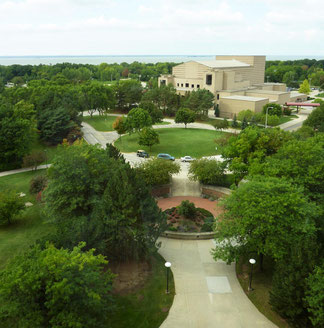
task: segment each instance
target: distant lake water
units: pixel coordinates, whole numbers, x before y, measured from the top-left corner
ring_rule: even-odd
[[[113,56],[0,56],[0,65],[11,65],[15,64],[26,65],[53,64],[68,62],[68,63],[87,64],[92,64],[96,65],[102,63],[106,63],[110,64],[115,63],[119,64],[123,62],[130,63],[135,61],[145,63],[170,62],[178,63],[193,60],[210,60],[215,58],[215,55],[199,55],[195,56],[191,55],[149,55],[145,56],[121,55],[115,55]],[[302,56],[270,55],[265,58],[268,60],[294,60],[307,58],[319,60],[320,59],[324,59],[324,56],[312,55]]]

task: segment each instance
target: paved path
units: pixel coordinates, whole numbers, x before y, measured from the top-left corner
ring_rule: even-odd
[[[17,169],[8,171],[0,172],[0,177],[6,176],[14,174],[26,172],[32,171],[35,169],[31,168],[23,168],[21,169]],[[45,169],[51,166],[51,164],[46,164],[48,165],[39,165],[37,168],[37,170]]]
[[[236,277],[235,268],[234,264],[228,265],[221,261],[215,262],[210,253],[211,249],[216,246],[212,240],[205,240],[193,241],[169,239],[160,237],[161,247],[159,252],[166,260],[172,263],[172,270],[175,281],[176,295],[168,316],[160,327],[165,328],[272,328],[277,327],[258,311],[245,294]]]

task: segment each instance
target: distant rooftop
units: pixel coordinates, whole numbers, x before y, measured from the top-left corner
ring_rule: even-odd
[[[236,95],[232,96],[223,97],[220,99],[229,99],[233,100],[248,101],[252,101],[254,102],[264,100],[268,100],[268,98],[260,97],[252,97],[239,95]]]
[[[196,61],[196,62],[209,67],[212,68],[224,68],[243,67],[250,67],[251,65],[241,62],[237,60],[207,60],[205,61]]]

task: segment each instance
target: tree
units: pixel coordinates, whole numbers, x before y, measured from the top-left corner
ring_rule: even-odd
[[[247,120],[245,116],[242,121],[241,126],[242,131],[246,129],[249,125]]]
[[[97,146],[82,144],[62,148],[60,152],[52,162],[52,167],[48,170],[49,178],[49,184],[44,192],[45,200],[45,211],[46,215],[56,228],[56,233],[53,237],[56,246],[65,247],[70,249],[80,241],[85,241],[87,249],[92,248],[114,260],[123,260],[146,257],[150,253],[156,251],[156,241],[160,234],[165,228],[166,219],[160,210],[141,176],[127,163],[108,148],[104,150]]]
[[[243,110],[238,113],[238,120],[242,122],[245,118],[246,121],[251,121],[252,117],[255,113],[248,109],[247,110]]]
[[[324,262],[319,266],[317,266],[307,279],[306,282],[306,295],[305,299],[307,303],[307,309],[310,314],[310,319],[314,327],[320,327],[324,326]]]
[[[21,165],[23,156],[28,153],[35,133],[34,126],[35,128],[33,105],[27,104],[26,102],[22,101],[13,106],[7,103],[0,98],[0,170],[7,170],[19,167]]]
[[[25,207],[24,203],[21,198],[16,192],[12,191],[7,191],[3,192],[0,192],[0,223],[4,223],[7,222],[8,224],[12,224],[12,219],[17,215],[23,210],[25,209]]]
[[[303,126],[307,126],[311,127],[317,132],[324,132],[324,102],[322,103],[321,103],[320,107],[315,108],[312,112],[303,123]]]
[[[301,236],[293,244],[287,247],[287,254],[284,258],[279,260],[275,265],[275,272],[273,276],[269,302],[273,309],[290,322],[293,326],[302,328],[311,326],[308,316],[307,305],[305,301],[305,292],[307,292],[307,278],[314,268],[318,255],[318,251],[316,241],[313,236]]]
[[[315,235],[315,225],[314,221],[319,212],[318,207],[309,201],[303,194],[303,190],[293,185],[282,179],[257,177],[247,182],[243,183],[224,200],[224,205],[226,210],[224,214],[217,218],[215,232],[217,247],[213,252],[215,260],[220,259],[228,262],[232,262],[236,260],[243,254],[247,255],[250,251],[262,255],[267,255],[277,260],[284,259],[287,254],[289,247],[293,246],[296,240],[310,236]]]
[[[139,173],[143,178],[148,185],[152,186],[156,186],[170,183],[170,181],[172,174],[176,174],[180,172],[180,166],[177,162],[161,160],[157,158],[153,159],[153,158],[143,162],[136,168]]]
[[[125,122],[127,131],[129,132],[133,132],[133,131],[137,132],[141,131],[144,127],[151,127],[152,125],[152,121],[151,117],[147,111],[143,109],[138,107],[139,108],[134,108],[129,112]]]
[[[84,327],[107,327],[109,313],[112,307],[112,299],[111,294],[113,275],[108,268],[102,268],[108,263],[102,255],[95,256],[93,249],[87,252],[81,251],[86,243],[81,243],[71,251],[56,248],[51,244],[47,244],[43,250],[38,244],[24,254],[15,257],[0,274],[0,301],[2,305],[0,309],[0,320],[4,326],[9,327],[43,328],[48,327],[69,327],[73,328]]]
[[[121,137],[121,135],[126,133],[127,131],[125,121],[125,117],[123,116],[118,116],[114,122],[113,124],[113,128]]]
[[[236,180],[240,180],[247,174],[252,163],[262,163],[266,157],[275,154],[285,142],[291,138],[289,134],[279,129],[261,129],[257,127],[247,127],[237,136],[231,137],[227,145],[222,151],[222,156],[228,160],[229,168],[236,175]]]
[[[135,106],[136,105],[141,101],[143,88],[140,82],[136,80],[123,80],[115,85],[114,84],[114,89],[116,96],[117,103],[116,104],[117,108],[121,109],[122,110],[128,110]]]
[[[46,160],[46,155],[44,151],[33,151],[31,154],[27,155],[24,156],[23,161],[23,167],[31,167],[35,170],[36,170],[38,166]]]
[[[42,140],[50,144],[55,145],[62,142],[64,138],[66,138],[70,130],[74,127],[74,123],[71,120],[70,116],[67,112],[62,106],[53,110],[45,110],[41,115],[38,121],[38,127],[40,131],[40,135]]]
[[[234,114],[233,121],[232,122],[232,126],[233,128],[237,128],[238,126],[238,124],[236,114]]]
[[[283,113],[281,105],[273,103],[269,103],[269,104],[264,105],[262,110],[263,114],[266,114],[267,110],[269,116],[273,116],[275,115],[279,117],[283,115]]]
[[[150,149],[151,152],[151,147],[156,144],[159,144],[159,134],[152,128],[144,127],[140,133],[139,134],[139,139],[138,143],[139,145],[148,146]]]
[[[220,115],[219,106],[220,105],[216,104],[214,106],[214,113],[215,117],[219,117]]]
[[[184,123],[186,128],[188,123],[193,123],[195,120],[196,116],[195,112],[194,112],[188,108],[181,108],[177,111],[175,119],[175,123]]]
[[[198,115],[203,115],[208,116],[208,110],[213,108],[215,96],[208,90],[204,89],[198,89],[198,90],[190,92],[190,93],[187,99],[185,97],[184,103],[184,107],[186,107],[190,109],[196,113]]]
[[[225,178],[225,172],[226,163],[214,160],[203,158],[191,162],[189,170],[189,178],[194,181],[198,181],[204,184],[211,185],[223,185]]]
[[[307,95],[311,92],[308,80],[306,78],[300,86],[299,91],[301,93],[307,94]]]
[[[152,120],[152,124],[154,124],[162,122],[163,116],[163,114],[161,110],[157,108],[157,107],[153,102],[147,101],[142,101],[139,105],[138,107],[142,108],[146,110],[147,110],[150,115]]]

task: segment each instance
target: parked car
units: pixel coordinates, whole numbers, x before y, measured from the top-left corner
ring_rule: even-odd
[[[157,155],[157,158],[163,159],[170,160],[174,161],[175,159],[174,157],[168,154],[162,153],[161,153]]]
[[[138,149],[137,154],[138,157],[149,158],[149,154],[145,151],[143,150],[139,150]]]
[[[183,156],[185,157],[181,157],[181,162],[193,162],[191,161],[196,160],[190,156]]]

